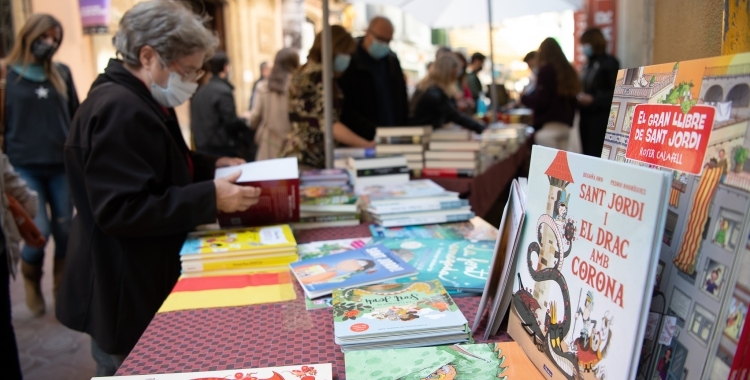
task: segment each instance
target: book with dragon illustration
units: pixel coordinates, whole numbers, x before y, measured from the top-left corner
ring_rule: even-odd
[[[465,239],[474,241],[483,240],[495,242],[497,238],[498,234],[497,228],[491,225],[479,217],[474,217],[466,222],[461,222],[437,224],[395,227],[386,227],[371,225],[370,228],[373,238],[394,238],[398,239],[419,238],[448,239],[446,240],[463,240]]]
[[[665,218],[668,176],[662,172],[534,145],[532,151],[525,208],[526,214],[516,255],[517,259],[508,329],[512,337],[522,347],[545,378],[579,380],[614,378],[635,379],[658,259],[654,249],[658,245]]]
[[[541,375],[525,355],[516,342],[502,342],[504,343],[469,344],[399,349],[356,351],[345,353],[345,360],[347,380],[458,380],[465,379],[528,380],[543,379]]]
[[[332,366],[329,362],[324,364],[313,364],[263,368],[241,369],[200,372],[163,374],[136,375],[130,376],[104,377],[95,377],[91,380],[113,379],[120,380],[220,380],[224,379],[241,380],[332,380]]]
[[[619,70],[601,157],[668,173],[671,177],[666,226],[660,233],[661,242],[656,250],[663,264],[653,299],[651,312],[667,314],[655,324],[658,333],[643,342],[644,352],[639,371],[650,379],[727,379],[739,347],[739,339],[750,300],[750,226],[747,220],[750,208],[750,166],[747,162],[750,149],[750,53],[745,53]],[[671,327],[665,335],[661,334],[667,324]]]
[[[280,253],[285,254],[296,249],[296,242],[291,229],[288,225],[275,225],[277,226],[255,227],[223,230],[201,231],[189,234],[180,252],[181,260],[191,260],[210,259],[222,257],[241,256],[256,254],[269,254]]]

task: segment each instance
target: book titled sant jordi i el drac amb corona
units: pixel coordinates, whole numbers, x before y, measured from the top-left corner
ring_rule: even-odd
[[[242,369],[200,372],[160,374],[108,377],[95,377],[91,380],[113,379],[120,380],[216,380],[221,379],[244,380],[332,380],[332,366],[329,362],[328,363],[312,364],[262,368]]]
[[[525,208],[526,214],[518,247],[508,330],[515,341],[519,343],[546,379],[635,379],[657,264],[655,249],[660,242],[659,232],[664,225],[668,180],[667,173],[534,145],[532,151]]]

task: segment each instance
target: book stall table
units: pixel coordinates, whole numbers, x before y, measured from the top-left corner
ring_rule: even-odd
[[[280,366],[304,363],[333,363],[334,379],[346,379],[343,354],[334,342],[332,309],[306,310],[304,292],[295,281],[296,299],[292,301],[237,307],[200,309],[170,312],[157,314],[119,370],[116,375],[134,375]],[[298,243],[369,236],[370,232],[367,223],[358,226],[304,230],[294,233]],[[480,300],[479,296],[455,297],[455,302],[469,321],[474,320]],[[493,342],[512,340],[504,331],[492,338]],[[486,342],[476,337],[481,337],[485,331],[481,328],[474,333],[476,343]]]

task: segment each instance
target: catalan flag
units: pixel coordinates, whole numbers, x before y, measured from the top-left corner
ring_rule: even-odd
[[[669,205],[676,208],[679,207],[679,199],[681,192],[675,188],[671,188],[670,196],[669,201]]]
[[[703,231],[707,219],[710,204],[721,179],[722,171],[722,167],[709,167],[705,168],[693,200],[686,229],[677,255],[673,261],[678,269],[688,274],[693,274]]]

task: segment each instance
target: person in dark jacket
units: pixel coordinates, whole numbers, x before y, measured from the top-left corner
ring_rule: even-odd
[[[74,117],[65,147],[65,164],[77,213],[73,220],[68,249],[68,263],[56,304],[56,316],[66,327],[90,334],[92,355],[97,364],[97,376],[113,375],[140,337],[174,286],[180,274],[179,252],[188,232],[194,230],[196,226],[215,222],[218,211],[231,212],[246,210],[258,201],[260,189],[235,185],[240,173],[213,180],[215,168],[241,163],[241,159],[224,157],[218,158],[190,151],[183,138],[173,108],[188,100],[195,90],[205,60],[213,51],[217,39],[203,25],[201,18],[177,2],[158,0],[138,3],[123,15],[115,39],[115,46],[122,60],[113,59],[93,84],[88,96]]]
[[[414,125],[431,125],[435,130],[447,123],[451,122],[478,133],[484,130],[485,126],[458,111],[453,100],[454,94],[458,90],[456,84],[460,62],[453,54],[444,54],[439,56],[431,66],[428,74],[418,85],[410,104],[411,113],[409,124]]]
[[[340,120],[358,135],[366,140],[373,140],[375,136],[375,128],[381,126],[406,126],[408,115],[408,98],[406,84],[403,72],[396,54],[392,52],[388,46],[393,37],[394,29],[392,24],[387,18],[379,16],[372,19],[364,37],[358,41],[356,51],[352,54],[351,63],[338,82],[345,96]]]
[[[247,134],[253,132],[248,129],[246,119],[239,117],[236,111],[235,101],[233,93],[234,87],[228,80],[230,65],[227,55],[223,52],[217,52],[208,62],[211,76],[207,83],[199,87],[190,103],[191,129],[196,150],[201,153],[219,156],[241,157],[247,160],[253,160],[255,152],[247,143]]]
[[[80,105],[69,67],[51,60],[63,39],[63,30],[60,22],[50,15],[36,14],[30,17],[21,29],[13,49],[7,57],[7,83],[5,104],[6,118],[5,142],[3,148],[16,171],[38,195],[39,209],[34,221],[45,239],[51,234],[55,241],[53,288],[56,295],[62,276],[73,208],[63,162],[63,147],[72,117]],[[26,305],[34,316],[45,313],[45,301],[42,294],[41,283],[45,249],[25,246],[22,252],[21,270],[25,285]],[[51,216],[46,212],[49,204]]]
[[[583,154],[599,157],[601,156],[617,75],[619,68],[619,63],[616,58],[606,53],[606,41],[601,31],[596,28],[590,28],[581,35],[580,40],[584,53],[588,59],[582,73],[581,78],[583,90],[578,96],[578,101],[580,108],[580,135]]]
[[[577,105],[576,97],[581,87],[576,71],[568,61],[558,43],[553,38],[547,38],[541,44],[536,58],[539,69],[535,88],[532,92],[524,94],[521,98],[522,103],[533,110],[533,126],[535,130],[534,139],[536,144],[563,150],[567,149],[569,133],[572,126]]]
[[[479,97],[483,90],[482,84],[478,77],[478,73],[482,70],[486,59],[486,56],[478,52],[476,52],[471,56],[471,60],[468,68],[471,70],[467,75],[466,80],[469,88],[471,92],[471,96],[475,103],[478,101]]]

